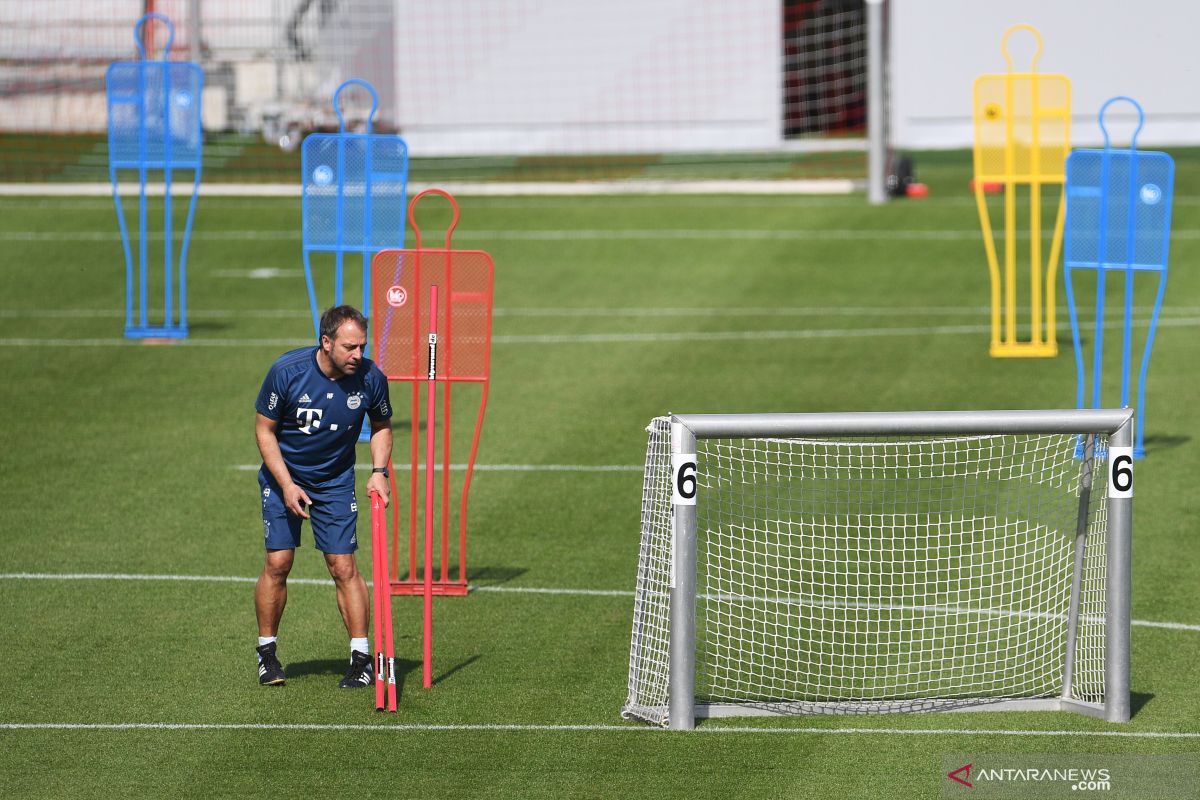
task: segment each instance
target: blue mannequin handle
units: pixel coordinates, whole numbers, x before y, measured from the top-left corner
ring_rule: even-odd
[[[146,59],[146,52],[142,34],[142,29],[146,22],[153,19],[161,22],[167,26],[168,32],[168,40],[162,55],[162,60],[166,61],[174,39],[175,32],[174,27],[169,18],[162,14],[156,12],[152,12],[141,16],[134,27],[134,36],[141,60]]]
[[[1138,116],[1138,123],[1131,138],[1130,150],[1136,150],[1137,138],[1144,124],[1144,113],[1142,107],[1133,98],[1126,96],[1115,96],[1106,101],[1102,106],[1098,115],[1099,123],[1103,133],[1105,150],[1110,149],[1110,140],[1109,133],[1104,121],[1104,117],[1109,106],[1118,101],[1126,101],[1136,109]]]
[[[339,132],[345,133],[345,121],[338,100],[342,91],[352,85],[357,85],[367,89],[372,99],[371,109],[367,119],[367,134],[372,132],[372,121],[378,107],[378,94],[370,83],[361,79],[351,79],[342,83],[335,91],[333,97],[333,107],[339,121]]]

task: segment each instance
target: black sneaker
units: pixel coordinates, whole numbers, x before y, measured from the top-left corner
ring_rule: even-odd
[[[282,685],[285,681],[285,676],[283,668],[276,654],[276,643],[272,642],[256,648],[260,660],[258,670],[260,685]]]
[[[350,664],[345,675],[339,684],[339,688],[361,688],[371,685],[374,680],[374,672],[371,658],[368,654],[358,651],[353,651],[351,657]]]

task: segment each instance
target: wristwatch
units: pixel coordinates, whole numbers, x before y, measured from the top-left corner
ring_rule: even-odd
[[[389,471],[387,467],[374,467],[372,470],[372,474],[381,474],[385,477],[390,477]]]

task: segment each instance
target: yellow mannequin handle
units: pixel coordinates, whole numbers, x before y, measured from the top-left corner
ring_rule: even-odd
[[[1030,72],[1036,72],[1037,63],[1041,55],[1043,47],[1043,41],[1040,32],[1031,25],[1019,24],[1011,27],[1002,35],[1001,47],[1009,72],[1015,72],[1012,59],[1008,49],[1008,40],[1013,33],[1022,30],[1029,32],[1036,40],[1036,49],[1031,62]]]

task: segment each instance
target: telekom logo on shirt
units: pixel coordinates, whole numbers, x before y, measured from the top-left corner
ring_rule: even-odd
[[[311,434],[313,430],[319,428],[321,419],[323,414],[323,410],[314,408],[297,408],[297,420],[300,424],[299,430],[303,433],[307,434]]]

